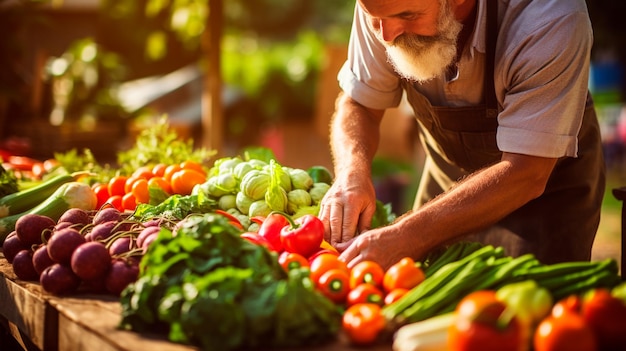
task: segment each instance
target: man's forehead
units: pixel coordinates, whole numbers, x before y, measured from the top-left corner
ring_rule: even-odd
[[[390,17],[399,15],[406,12],[422,12],[427,10],[431,5],[437,5],[437,9],[440,0],[357,0],[359,5],[368,15],[376,17]]]

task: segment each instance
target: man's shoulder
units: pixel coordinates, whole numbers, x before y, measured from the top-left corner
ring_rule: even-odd
[[[541,1],[533,0],[498,0],[502,6],[500,11],[502,25],[509,26],[513,25],[518,26],[522,26],[528,30],[545,25],[566,17],[578,17],[583,18],[588,17],[587,7],[584,0],[545,0]]]

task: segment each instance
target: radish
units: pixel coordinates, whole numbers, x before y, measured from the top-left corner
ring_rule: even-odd
[[[22,216],[18,219],[15,225],[15,230],[17,235],[24,244],[29,246],[43,243],[42,242],[42,234],[44,230],[51,229],[55,226],[56,222],[51,218],[47,216],[30,213]]]
[[[108,222],[99,223],[94,226],[90,232],[90,237],[91,241],[105,241],[114,234],[115,234],[114,229],[118,223],[117,221],[106,221]]]
[[[126,236],[122,236],[114,239],[109,247],[109,252],[111,256],[114,256],[126,253],[130,251],[136,247],[135,242],[130,235]]]
[[[84,225],[89,224],[91,220],[88,211],[78,208],[70,208],[63,213],[57,222],[68,222],[74,224],[79,224]]]
[[[28,250],[29,246],[26,245],[21,242],[15,231],[12,231],[6,238],[3,244],[2,249],[4,255],[8,262],[12,263],[13,259],[18,252],[22,250]]]
[[[138,247],[143,247],[144,245],[143,244],[146,239],[147,238],[151,235],[159,232],[161,229],[160,227],[150,226],[145,228],[138,234],[138,235],[136,239],[136,243]]]
[[[158,236],[158,231],[147,236],[143,242],[141,246],[143,254],[145,254],[152,243],[153,242],[155,241]]]
[[[106,222],[113,221],[119,222],[122,218],[121,213],[120,211],[116,209],[111,207],[108,207],[98,211],[95,215],[92,220],[92,223],[95,225]]]
[[[86,240],[77,229],[67,228],[59,231],[55,232],[47,243],[48,253],[52,260],[59,263],[69,264],[73,253],[78,246],[86,242]]]
[[[56,263],[52,258],[50,258],[46,243],[37,248],[34,252],[32,258],[34,268],[38,275],[39,275],[48,267]]]
[[[41,274],[39,281],[43,289],[48,292],[55,295],[62,295],[71,293],[77,290],[81,282],[80,278],[76,276],[70,267],[66,265],[56,263],[51,266],[47,267]]]
[[[32,259],[33,255],[31,250],[26,250],[26,249],[18,252],[13,259],[12,265],[14,272],[19,279],[27,281],[38,280],[39,276],[34,267]]]
[[[126,287],[137,280],[139,273],[139,268],[137,263],[132,263],[131,261],[122,259],[114,259],[110,269],[105,279],[106,290],[115,295],[119,296]]]
[[[75,274],[84,280],[92,281],[98,279],[103,279],[111,266],[111,257],[105,245],[96,241],[83,243],[74,250],[71,259],[71,267]]]

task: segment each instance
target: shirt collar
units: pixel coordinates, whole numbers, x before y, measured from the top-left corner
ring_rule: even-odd
[[[487,18],[486,2],[487,0],[478,0],[477,3],[478,8],[477,11],[477,17],[475,27],[472,36],[470,40],[470,47],[469,54],[472,59],[474,56],[474,51],[477,51],[481,53],[486,53],[486,36]],[[491,1],[498,1],[496,0],[488,0]]]

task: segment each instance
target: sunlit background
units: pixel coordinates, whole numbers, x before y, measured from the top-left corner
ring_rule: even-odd
[[[335,76],[345,57],[354,0],[317,1],[278,0],[0,0],[0,148],[41,159],[75,148],[88,148],[103,162],[115,161],[115,153],[129,146],[139,131],[164,115],[182,138],[192,138],[198,146],[215,148],[223,155],[236,155],[245,146],[258,145],[270,147],[283,164],[303,168],[318,164],[332,167],[328,146],[328,125],[338,89]],[[623,106],[626,23],[621,17],[626,11],[626,2],[610,0],[587,0],[595,35],[590,85],[601,121],[607,167],[610,174],[601,226],[594,250],[595,258],[619,257],[620,217],[621,204],[610,194],[613,188],[626,185],[626,111]],[[421,150],[416,142],[411,112],[402,107],[389,111],[384,123],[381,147],[373,170],[380,199],[394,204],[395,212],[402,212],[410,206],[420,171]]]

